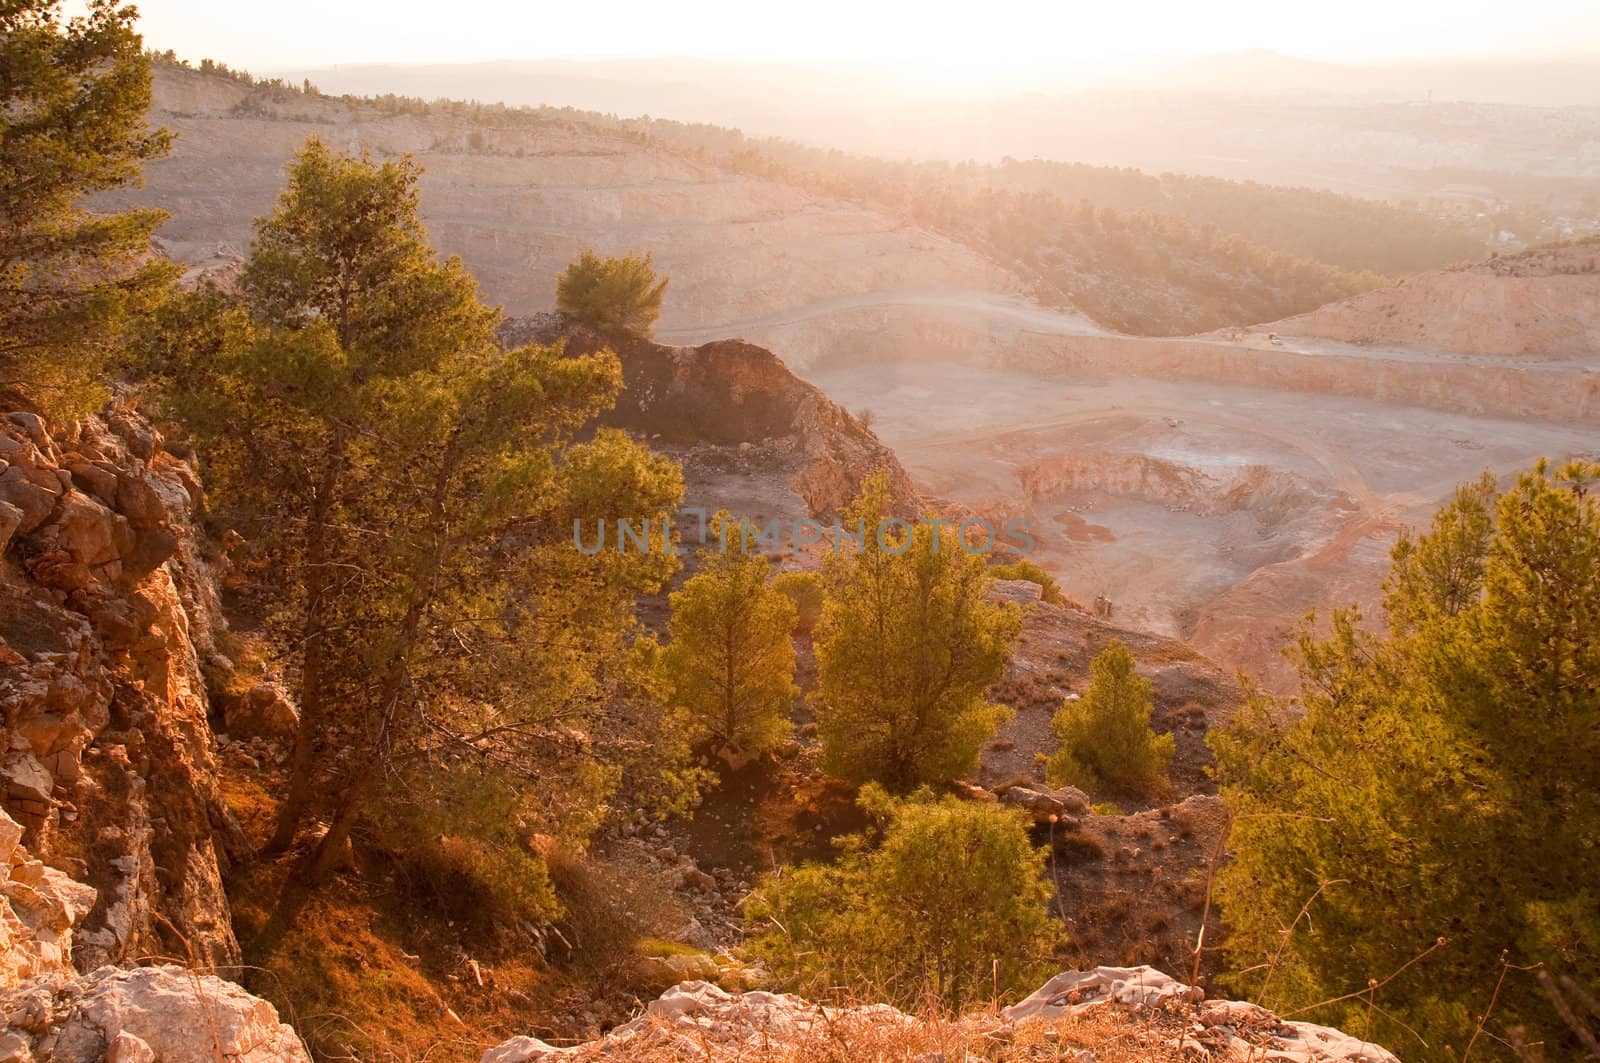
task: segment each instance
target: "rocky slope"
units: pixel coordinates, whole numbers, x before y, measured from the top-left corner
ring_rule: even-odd
[[[1582,360],[1592,366],[1600,362],[1600,236],[1495,258],[1463,268],[1424,273],[1408,280],[1253,330],[1365,345],[1415,347],[1473,355],[1500,355],[1527,359]]]
[[[215,643],[222,626],[212,557],[196,522],[204,497],[191,467],[133,410],[114,404],[102,415],[53,432],[33,414],[13,413],[0,422],[0,887],[0,1059],[127,1062],[225,1057],[258,1063],[307,1059],[299,1041],[268,1004],[203,971],[229,970],[240,962],[221,872],[243,840],[222,799],[202,669],[229,670]],[[126,966],[162,960],[186,965],[131,969]]]
[[[221,623],[210,559],[194,520],[204,501],[200,485],[188,464],[166,448],[160,435],[127,408],[116,408],[51,435],[37,417],[17,412],[0,424],[0,698],[7,726],[0,734],[0,802],[27,830],[26,842],[35,853],[93,887],[99,896],[78,934],[74,957],[82,968],[151,957],[170,957],[211,968],[239,962],[219,870],[240,838],[220,796],[202,667],[228,666],[214,644]]]
[[[1188,1060],[1273,1060],[1282,1063],[1398,1063],[1389,1051],[1327,1027],[1284,1019],[1254,1004],[1213,998],[1150,967],[1100,967],[1089,971],[1058,974],[1021,1002],[997,1012],[972,1013],[954,1018],[915,1018],[884,1004],[849,1007],[822,1006],[791,995],[756,991],[733,995],[705,982],[683,982],[649,1004],[642,1015],[595,1041],[559,1049],[533,1037],[518,1037],[485,1052],[480,1063],[552,1063],[556,1061],[623,1060],[646,1063],[692,1059],[718,1063],[749,1060],[817,1061],[843,1059],[855,1061],[982,1059],[1122,1063]]]
[[[250,86],[226,78],[162,66],[155,71],[152,122],[173,129],[180,137],[170,157],[149,164],[145,188],[118,192],[107,201],[166,208],[174,215],[160,233],[161,244],[177,260],[201,268],[227,266],[248,250],[253,219],[271,209],[292,153],[313,133],[336,147],[385,157],[411,152],[423,166],[422,215],[434,243],[445,253],[460,254],[490,298],[520,315],[553,308],[555,276],[586,247],[609,253],[654,251],[656,267],[673,279],[661,324],[664,329],[739,321],[840,296],[902,288],[1015,290],[1019,283],[1008,273],[962,245],[856,205],[815,196],[782,183],[730,174],[709,163],[555,116],[538,122],[449,113],[415,114]]]

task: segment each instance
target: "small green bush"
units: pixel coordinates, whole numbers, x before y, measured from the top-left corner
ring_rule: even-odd
[[[795,990],[812,993],[841,985],[909,1007],[925,1004],[930,996],[957,1010],[970,1001],[1030,988],[1046,968],[1058,934],[1047,912],[1049,890],[1042,875],[1043,853],[1032,846],[1025,817],[1017,810],[947,797],[935,800],[925,788],[906,800],[892,800],[881,787],[869,783],[859,802],[879,823],[878,832],[846,840],[844,857],[835,865],[809,864],[768,877],[746,902],[754,952]]]
[[[1152,689],[1150,682],[1134,673],[1135,660],[1121,641],[1113,640],[1091,665],[1091,687],[1079,702],[1065,702],[1052,721],[1052,729],[1062,745],[1046,764],[1047,779],[1054,785],[1073,785],[1092,792],[1106,789],[1141,796],[1158,796],[1171,788],[1167,774],[1176,744],[1171,734],[1156,734],[1151,727]]]

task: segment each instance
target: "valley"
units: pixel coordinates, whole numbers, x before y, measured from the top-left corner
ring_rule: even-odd
[[[1280,689],[1290,678],[1276,647],[1304,614],[1357,602],[1372,617],[1388,551],[1400,529],[1421,523],[1464,479],[1596,452],[1600,407],[1600,281],[1591,247],[1508,257],[1465,272],[1437,272],[1287,321],[1176,339],[1121,336],[1076,313],[1032,301],[1019,278],[970,247],[863,206],[724,171],[702,160],[574,120],[508,126],[439,114],[389,114],[373,106],[259,89],[179,69],[157,68],[155,116],[180,136],[172,157],[151,164],[144,189],[115,193],[110,202],[167,207],[174,215],[159,237],[168,252],[197,271],[228,271],[250,242],[249,220],[267,208],[289,155],[308,134],[381,156],[409,150],[424,164],[422,215],[443,250],[461,255],[489,295],[517,316],[553,306],[552,276],[582,248],[649,251],[671,281],[658,332],[666,343],[695,345],[737,336],[765,347],[849,410],[864,411],[925,494],[985,513],[1029,517],[1037,531],[1039,559],[1081,603],[1107,594],[1120,622],[1190,641],[1227,668],[1244,667]]]
[[[1191,170],[1157,174],[1069,159],[850,155],[869,107],[826,148],[691,122],[709,85],[751,107],[816,67],[653,60],[672,118],[400,95],[347,97],[146,46],[134,7],[23,0],[0,13],[0,1062],[633,1063],[1458,1063],[1470,1056],[1541,1063],[1600,1054],[1600,856],[1600,232],[1589,236],[1587,109],[1496,141],[1510,106],[1338,102],[1319,134],[1371,109],[1372,129],[1220,159],[1241,136],[1318,112],[1317,99],[1240,109],[1211,100],[1145,122]],[[1510,200],[1405,201],[1406,168],[1487,165],[1498,149]],[[1010,137],[1001,119],[1135,96],[1111,83],[1075,102],[995,103],[992,147]],[[389,30],[453,32],[472,21],[473,0],[451,21],[368,21],[350,51]],[[871,143],[983,120],[979,97]],[[1384,186],[1382,199],[1257,182],[1303,167],[1322,186]],[[1312,67],[1251,53],[1259,93]],[[239,19],[265,35],[299,24],[282,7]],[[1347,168],[1337,156],[1352,139],[1377,153]],[[355,4],[320,13],[330,40]],[[1322,76],[1386,78],[1369,62]]]

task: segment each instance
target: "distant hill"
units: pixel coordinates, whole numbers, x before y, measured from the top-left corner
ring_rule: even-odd
[[[622,115],[653,115],[741,128],[754,135],[790,137],[811,145],[896,158],[998,161],[1005,156],[1051,158],[1316,187],[1380,198],[1402,198],[1421,193],[1405,172],[1440,166],[1590,179],[1600,177],[1595,158],[1573,148],[1600,135],[1600,91],[1595,56],[1336,65],[1258,51],[1152,63],[1116,76],[1065,66],[976,93],[935,83],[920,87],[862,66],[809,66],[673,60],[567,62],[545,61],[341,67],[276,71],[296,83],[306,77],[327,91],[468,99],[517,105],[567,106]]]
[[[1276,333],[1383,346],[1419,347],[1472,355],[1502,355],[1600,360],[1600,235],[1494,258],[1467,267],[1421,274],[1395,286],[1380,289],[1266,326]]]

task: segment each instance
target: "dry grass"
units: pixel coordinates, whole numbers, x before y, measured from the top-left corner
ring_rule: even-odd
[[[1079,1063],[1089,1051],[1098,1063],[1175,1063],[1183,1058],[1176,1044],[1184,1026],[1181,1017],[1163,1012],[1107,1006],[1078,1017],[1011,1028],[992,1010],[970,1013],[955,1019],[935,1013],[908,1018],[888,1009],[848,1010],[826,1016],[807,1028],[771,1035],[749,1030],[743,1039],[730,1038],[727,1030],[657,1022],[624,1041],[586,1045],[573,1056],[577,1060],[626,1060],[636,1063],[908,1063],[937,1060],[943,1063]]]

